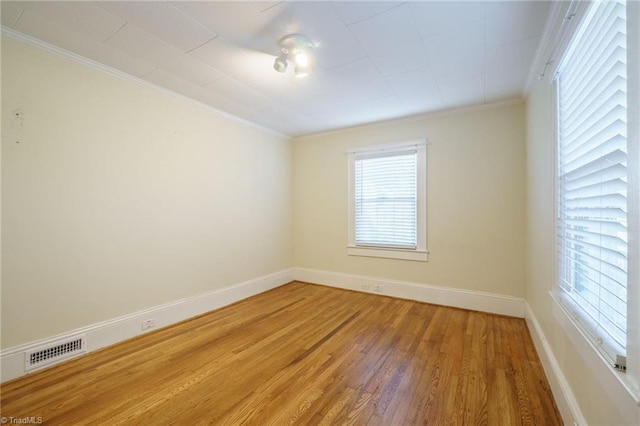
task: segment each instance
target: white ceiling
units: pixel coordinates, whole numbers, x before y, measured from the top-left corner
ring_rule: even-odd
[[[218,109],[288,135],[301,135],[429,112],[518,98],[522,96],[550,6],[548,1],[439,1],[405,2],[357,1],[314,2],[234,1],[173,1],[21,2],[1,1],[2,25],[196,100]],[[272,69],[279,38],[293,32],[303,32],[315,42],[312,73],[306,78],[294,78],[292,66],[285,75]]]

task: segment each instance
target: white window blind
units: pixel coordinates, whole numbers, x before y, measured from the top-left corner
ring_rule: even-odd
[[[393,247],[415,249],[417,245],[417,150],[387,153],[356,156],[354,165],[355,191],[355,240],[357,246],[372,246]]]
[[[348,221],[347,252],[348,256],[362,256],[428,262],[427,236],[427,139],[416,139],[407,141],[360,147],[348,151]]]
[[[626,356],[627,326],[627,104],[626,6],[623,1],[594,3],[563,58],[558,74],[558,130],[559,134],[558,159],[558,284],[563,297],[595,342],[609,358],[615,361],[617,356]]]

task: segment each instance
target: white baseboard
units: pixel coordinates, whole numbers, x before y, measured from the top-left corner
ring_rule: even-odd
[[[127,315],[70,331],[65,333],[14,347],[0,352],[0,381],[4,382],[26,374],[24,356],[25,351],[50,344],[81,333],[86,333],[86,353],[126,340],[149,331],[156,330],[228,305],[288,283],[294,280],[294,269],[292,268],[250,280],[204,294],[187,298]],[[142,320],[153,318],[156,324],[154,328],[142,331],[141,326]]]
[[[524,318],[525,310],[525,299],[505,295],[421,284],[411,282],[397,281],[379,278],[354,275],[302,268],[295,268],[295,279],[299,281],[330,286],[339,288],[385,295],[424,302],[515,317]]]
[[[526,307],[526,320],[537,352],[541,360],[542,365],[548,380],[558,408],[565,425],[587,425],[586,421],[557,361],[537,319],[527,302]]]

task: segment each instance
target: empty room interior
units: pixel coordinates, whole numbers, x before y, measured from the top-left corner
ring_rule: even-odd
[[[1,227],[1,415],[3,424],[176,424],[335,425],[496,424],[640,425],[640,2],[634,1],[157,1],[1,1],[2,192]]]

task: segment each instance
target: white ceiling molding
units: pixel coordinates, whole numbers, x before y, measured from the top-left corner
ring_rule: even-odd
[[[352,130],[369,126],[384,125],[391,123],[396,123],[400,124],[428,120],[436,118],[451,116],[504,107],[520,104],[524,102],[524,98],[513,98],[507,100],[449,109],[432,112],[413,115],[397,119],[381,120],[371,123],[354,126],[339,128],[331,130],[308,134],[301,137],[302,138],[309,136],[315,136],[319,134],[329,134]]]
[[[157,91],[181,100],[192,103],[209,111],[245,125],[262,130],[274,135],[282,137],[287,137],[289,136],[272,129],[226,112],[194,99],[166,88],[100,63],[32,37],[2,26],[1,33],[3,35],[64,58],[91,68],[98,71],[106,73],[139,86]]]

